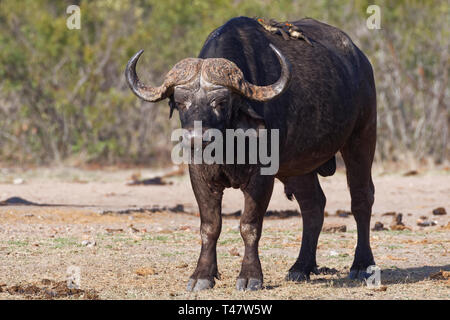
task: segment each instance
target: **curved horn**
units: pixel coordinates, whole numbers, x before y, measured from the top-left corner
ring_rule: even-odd
[[[140,98],[146,101],[152,102],[156,102],[165,98],[165,92],[168,90],[162,86],[155,88],[147,86],[140,82],[136,72],[136,64],[143,52],[143,50],[140,50],[130,59],[126,67],[125,74],[128,84],[133,93]]]
[[[127,82],[134,94],[145,101],[156,102],[164,99],[171,95],[174,86],[188,82],[199,72],[201,65],[202,59],[190,58],[185,59],[179,62],[168,72],[162,85],[158,87],[155,87],[144,85],[139,79],[136,72],[136,64],[143,52],[143,50],[139,50],[129,61],[126,67],[125,74]]]
[[[213,59],[206,59],[204,65],[202,75],[207,77],[212,83],[229,87],[246,97],[253,100],[262,101],[268,101],[282,94],[288,87],[291,77],[291,66],[289,62],[277,48],[271,44],[268,44],[275,53],[281,66],[281,74],[278,80],[273,84],[265,86],[257,86],[245,80],[242,71],[233,62],[226,59],[219,58]]]

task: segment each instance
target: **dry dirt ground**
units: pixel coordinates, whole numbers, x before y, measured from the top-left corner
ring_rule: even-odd
[[[411,176],[375,173],[376,198],[373,210],[372,226],[379,220],[389,229],[392,216],[382,214],[391,211],[403,213],[403,223],[411,229],[396,231],[388,230],[371,232],[371,242],[376,262],[381,269],[381,289],[369,289],[364,283],[346,279],[352,261],[357,233],[353,217],[338,217],[335,210],[351,208],[344,171],[339,171],[332,177],[320,179],[327,198],[325,224],[335,223],[347,225],[347,232],[321,233],[317,255],[319,267],[335,268],[337,273],[330,275],[312,275],[310,282],[294,283],[283,280],[287,271],[297,257],[301,241],[302,222],[300,217],[278,218],[266,218],[260,246],[260,254],[264,275],[264,289],[258,292],[238,292],[234,289],[243,253],[243,244],[239,233],[238,218],[225,218],[218,246],[218,261],[221,277],[213,290],[196,293],[186,293],[185,288],[188,279],[195,267],[200,249],[199,220],[196,204],[187,176],[171,177],[171,185],[129,186],[125,184],[137,170],[143,178],[158,174],[145,169],[84,171],[76,169],[44,169],[31,170],[3,169],[0,175],[0,202],[17,196],[33,204],[17,205],[10,201],[0,206],[0,299],[204,299],[449,299],[450,243],[449,214],[436,216],[431,213],[434,208],[441,207],[450,210],[450,176],[448,171],[426,172]],[[281,183],[277,181],[269,210],[297,209],[297,203],[286,200]],[[243,208],[243,198],[238,190],[227,190],[224,199],[223,213],[230,213]],[[80,269],[80,290],[64,287],[68,270],[73,266]],[[437,226],[419,227],[416,222],[422,215],[437,222]],[[154,207],[173,207],[182,204],[186,213],[157,210]]]

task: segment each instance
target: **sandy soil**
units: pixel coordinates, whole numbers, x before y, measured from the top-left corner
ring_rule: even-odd
[[[371,233],[371,242],[376,262],[381,269],[382,289],[369,289],[364,283],[346,279],[356,243],[356,225],[352,216],[344,218],[334,215],[337,209],[349,210],[350,202],[344,172],[338,171],[335,176],[321,180],[327,200],[325,224],[336,223],[346,225],[347,232],[329,233],[321,232],[317,257],[320,267],[336,268],[337,273],[332,275],[312,275],[310,282],[294,283],[285,281],[284,276],[297,257],[300,246],[302,224],[300,216],[283,219],[269,218],[265,220],[260,252],[264,275],[264,290],[257,292],[237,292],[234,288],[243,254],[243,246],[238,227],[239,219],[226,217],[218,247],[218,260],[221,277],[213,290],[197,293],[185,293],[185,285],[197,262],[200,246],[198,211],[188,177],[184,176],[170,178],[171,185],[157,186],[126,186],[132,174],[147,178],[159,173],[146,170],[116,170],[88,171],[60,168],[27,170],[3,169],[0,179],[0,202],[17,196],[33,205],[0,205],[0,299],[70,298],[133,299],[448,299],[450,295],[450,281],[447,274],[435,275],[441,271],[450,271],[450,241],[449,214],[438,216],[431,214],[434,208],[443,207],[450,211],[450,175],[446,172],[431,172],[410,176],[377,173],[374,177],[376,198],[373,210],[372,226],[380,220],[388,229],[393,216],[382,215],[390,211],[403,213],[403,221],[408,228],[402,231],[375,231]],[[298,209],[297,204],[286,199],[281,182],[276,184],[269,210]],[[62,291],[56,284],[66,280],[70,266],[80,267],[80,292]],[[230,213],[243,208],[243,198],[239,190],[226,190],[222,211]],[[415,220],[424,215],[437,222],[436,226],[418,227]],[[185,213],[153,209],[156,207],[173,207],[183,204]]]

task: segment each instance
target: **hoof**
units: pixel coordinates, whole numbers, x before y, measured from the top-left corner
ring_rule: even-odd
[[[372,275],[368,273],[367,274],[366,270],[358,269],[354,269],[352,270],[351,270],[348,276],[349,279],[356,280],[366,280]]]
[[[247,279],[245,278],[238,278],[236,284],[236,289],[239,291],[243,291],[248,290],[252,291],[261,290],[262,288],[262,280],[254,278]]]
[[[301,271],[289,271],[285,279],[287,281],[292,281],[296,282],[309,281],[310,279],[310,278],[309,274],[306,273]]]
[[[192,278],[188,280],[187,288],[186,288],[188,292],[205,290],[213,288],[215,284],[214,281],[212,281],[208,279],[192,279]]]

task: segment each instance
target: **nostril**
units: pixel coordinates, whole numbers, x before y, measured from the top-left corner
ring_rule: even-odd
[[[183,135],[183,143],[185,146],[192,147],[196,144],[202,145],[203,143],[203,135],[200,133],[195,132],[194,130],[189,130],[191,131],[186,131]]]
[[[183,139],[187,141],[191,140],[192,135],[191,134],[188,130],[187,132],[184,132],[183,135]]]
[[[211,141],[214,136],[211,132],[210,130],[206,130],[203,135],[204,140],[209,141]]]

